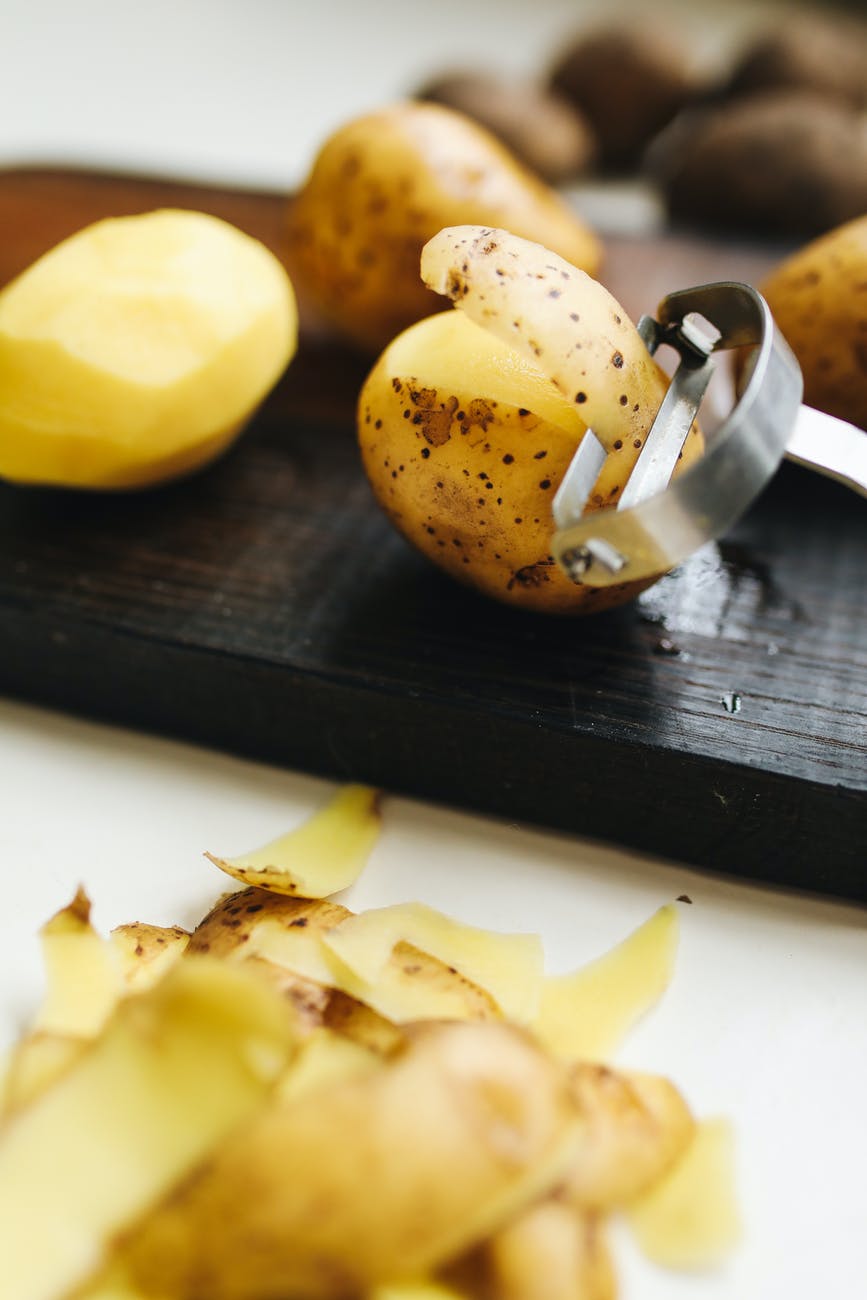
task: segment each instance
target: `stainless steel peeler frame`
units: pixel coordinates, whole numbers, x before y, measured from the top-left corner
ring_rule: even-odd
[[[552,503],[555,527],[551,554],[572,580],[598,587],[634,581],[669,571],[705,543],[723,534],[744,512],[772,477],[784,454],[867,495],[867,432],[801,405],[803,382],[798,363],[777,327],[763,295],[746,283],[724,282],[675,291],[661,302],[657,319],[643,316],[637,328],[652,355],[664,343],[678,351],[680,363],[617,506],[584,513],[606,454],[598,438],[588,429]],[[714,370],[715,353],[747,346],[754,348],[744,372],[748,376],[733,410],[706,442],[706,454],[676,478],[671,477]]]

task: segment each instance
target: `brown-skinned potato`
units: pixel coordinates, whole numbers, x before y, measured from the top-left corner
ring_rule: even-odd
[[[287,258],[299,290],[331,325],[365,351],[375,353],[404,328],[436,310],[437,300],[418,278],[419,254],[424,243],[443,227],[465,222],[490,223],[542,242],[591,272],[598,267],[601,249],[596,238],[555,192],[522,164],[493,135],[460,113],[436,104],[404,102],[346,123],[324,144],[305,185],[290,207],[287,235]]]
[[[501,231],[469,227],[441,231],[425,250],[422,270],[429,284],[450,295],[462,310],[425,319],[396,339],[380,358],[363,387],[358,408],[359,439],[364,466],[378,501],[394,524],[411,543],[452,576],[506,603],[550,613],[587,613],[617,605],[637,594],[648,582],[596,589],[571,582],[556,566],[550,554],[551,501],[589,423],[609,451],[589,508],[616,503],[669,382],[649,354],[625,312],[596,281],[544,248]],[[683,452],[683,466],[701,452],[701,437],[694,429]]]

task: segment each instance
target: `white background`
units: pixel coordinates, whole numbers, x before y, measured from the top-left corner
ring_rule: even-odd
[[[682,906],[682,946],[675,983],[661,1006],[634,1034],[621,1059],[673,1075],[700,1114],[727,1114],[735,1123],[745,1239],[726,1267],[709,1276],[673,1278],[646,1265],[623,1234],[617,1245],[625,1300],[853,1297],[863,1293],[867,1271],[867,1125],[864,1120],[867,1055],[867,917],[863,910],[721,881],[604,847],[394,799],[385,804],[385,833],[349,903],[361,906],[418,897],[476,923],[542,932],[553,970],[565,970],[606,949],[665,902],[686,891],[694,906]],[[100,1],[13,4],[0,0],[0,160],[98,161],[115,166],[278,185],[299,181],[321,136],[348,115],[409,90],[423,76],[447,65],[487,63],[516,70],[540,68],[576,22],[576,3],[509,0],[300,4],[284,0],[155,0],[139,5]],[[201,853],[240,851],[283,831],[324,800],[331,788],[321,781],[0,701],[0,855],[5,905],[0,912],[0,1044],[11,1038],[32,1008],[40,986],[35,930],[83,881],[95,898],[97,923],[106,928],[129,919],[192,924],[224,887]],[[711,63],[760,6],[678,6]]]

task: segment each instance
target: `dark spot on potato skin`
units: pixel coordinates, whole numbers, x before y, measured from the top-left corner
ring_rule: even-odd
[[[517,585],[524,588],[537,588],[551,581],[551,570],[554,566],[554,561],[550,557],[544,560],[524,566],[513,573],[505,588],[510,591]]]

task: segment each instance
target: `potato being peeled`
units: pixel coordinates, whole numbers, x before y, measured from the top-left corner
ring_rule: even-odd
[[[778,324],[797,357],[804,376],[806,402],[826,412],[867,429],[867,215],[835,229],[804,247],[779,266],[761,286]]]
[[[194,211],[164,211],[98,222],[59,244],[0,293],[0,476],[21,483],[87,488],[140,488],[187,473],[207,463],[228,446],[279,377],[295,350],[297,325],[293,290],[283,267],[263,245],[219,219]]]
[[[461,309],[423,320],[393,341],[378,361],[361,392],[358,415],[362,458],[373,489],[388,517],[411,543],[453,576],[502,601],[530,609],[559,613],[591,612],[624,602],[647,585],[646,581],[595,589],[568,580],[550,555],[553,497],[586,429],[585,418],[609,451],[589,508],[616,503],[668,384],[623,310],[599,284],[543,248],[502,232],[466,227],[440,233],[426,248],[423,263],[428,282],[454,296]],[[701,450],[700,436],[693,430],[683,453],[683,465]]]
[[[288,250],[293,279],[334,327],[364,349],[374,353],[405,327],[436,310],[436,300],[420,281],[418,271],[420,248],[441,228],[463,222],[489,223],[541,242],[588,271],[596,270],[601,255],[598,241],[560,197],[522,164],[490,133],[461,114],[436,104],[403,102],[357,119],[337,131],[325,144],[304,187],[289,211]]]

